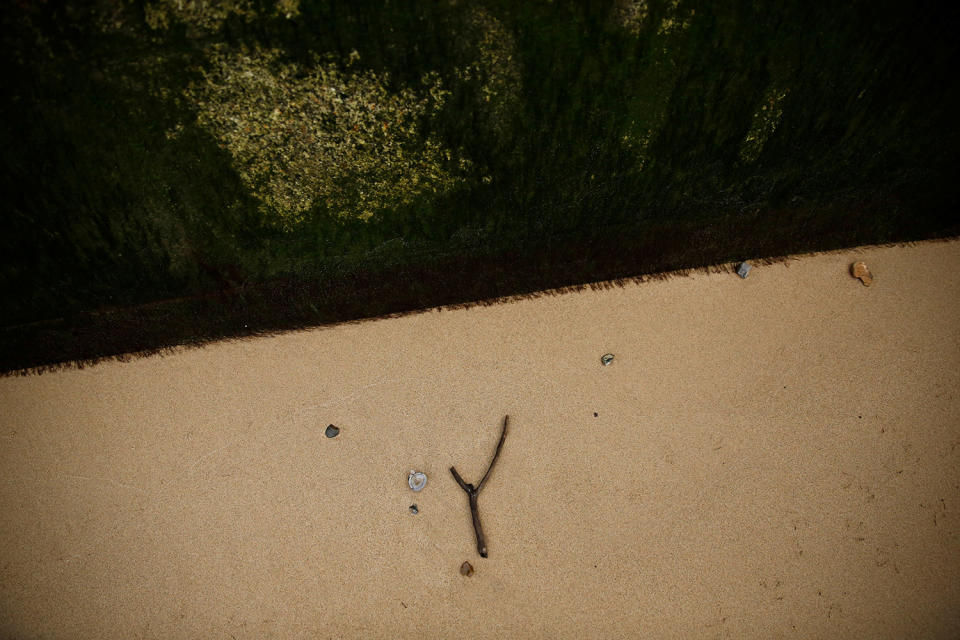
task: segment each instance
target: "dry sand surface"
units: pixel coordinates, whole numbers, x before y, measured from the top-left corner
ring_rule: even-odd
[[[960,241],[861,249],[755,268],[746,281],[731,274],[704,275],[287,334],[38,376],[0,379],[0,636],[16,638],[480,638],[507,637],[960,638]],[[511,415],[511,431],[479,502],[490,558],[477,556],[466,496],[447,471],[451,464],[474,483],[490,459],[504,414]],[[850,276],[849,265],[863,259],[876,278],[869,289]],[[415,495],[406,485],[413,467],[430,475],[426,489]],[[458,573],[465,559],[477,569],[469,578]],[[330,422],[342,428],[334,440],[323,436]],[[610,367],[599,364],[605,351],[617,355]]]

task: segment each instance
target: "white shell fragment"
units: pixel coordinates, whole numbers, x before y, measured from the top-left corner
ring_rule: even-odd
[[[408,485],[413,491],[418,492],[424,488],[427,482],[427,476],[422,472],[411,470],[408,479]]]
[[[738,265],[737,274],[744,280],[748,275],[752,267],[748,262],[743,262]]]

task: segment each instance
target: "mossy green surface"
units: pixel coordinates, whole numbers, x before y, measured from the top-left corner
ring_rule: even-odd
[[[930,237],[959,232],[954,180],[958,167],[955,13],[950,9],[922,10],[895,2],[811,3],[708,2],[675,0],[407,2],[329,2],[309,0],[101,0],[59,3],[19,0],[0,8],[6,91],[1,99],[4,208],[0,230],[0,291],[6,368],[231,335],[243,327],[266,330],[404,311],[424,306],[761,255]],[[212,295],[233,296],[219,309],[175,309],[161,319],[140,317],[133,337],[112,340],[105,325],[93,340],[89,318],[163,300],[197,300]],[[313,297],[279,302],[263,292],[286,287]],[[47,341],[26,328],[53,322]]]

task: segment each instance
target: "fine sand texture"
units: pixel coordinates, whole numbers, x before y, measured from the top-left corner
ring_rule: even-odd
[[[0,381],[0,637],[7,638],[955,638],[960,637],[960,241],[807,256],[756,268],[743,280],[730,272],[686,277],[222,343],[167,355]],[[478,556],[466,496],[448,471],[453,464],[468,482],[476,483],[489,461],[507,413],[511,424],[500,458],[478,499],[490,557]],[[863,260],[875,278],[869,288],[851,276],[850,265]],[[423,470],[430,479],[420,494],[406,486],[410,469]],[[476,568],[469,578],[458,571],[465,560]],[[334,439],[323,434],[331,422],[341,429]],[[616,355],[609,367],[599,363],[607,351]]]

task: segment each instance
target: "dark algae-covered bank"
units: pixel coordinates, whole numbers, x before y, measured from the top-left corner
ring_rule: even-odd
[[[231,0],[71,1],[13,0],[0,9],[5,77],[2,108],[3,214],[0,218],[0,368],[5,371],[368,317],[749,258],[958,234],[957,146],[956,13],[891,2],[518,1],[370,2]]]

